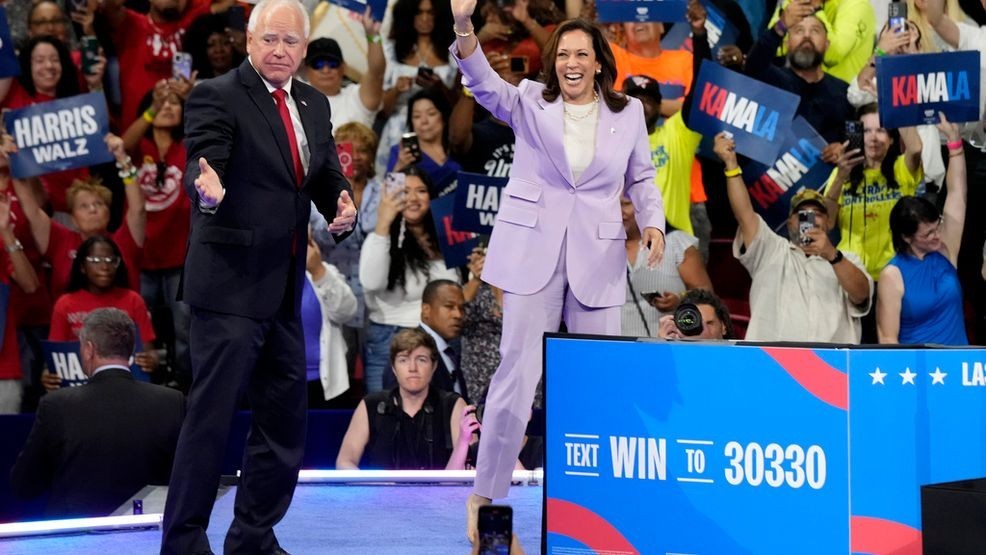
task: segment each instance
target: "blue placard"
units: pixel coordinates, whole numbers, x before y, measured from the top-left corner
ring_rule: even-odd
[[[387,6],[387,0],[329,0],[329,2],[362,15],[365,11],[368,3],[374,20],[379,22],[383,21]]]
[[[805,188],[820,190],[828,179],[834,166],[821,160],[821,154],[827,143],[802,116],[797,116],[785,136],[779,157],[772,165],[766,165],[752,160],[743,166],[743,178],[747,185],[754,208],[764,219],[771,228],[777,230],[786,226],[791,198],[799,191]]]
[[[509,179],[502,177],[493,177],[485,175],[459,171],[456,191],[453,218],[454,230],[473,232],[483,235],[491,234],[496,218],[502,191]]]
[[[881,124],[886,128],[894,128],[937,123],[939,110],[952,122],[978,121],[980,117],[980,54],[977,50],[945,53],[883,56],[876,58],[877,83]]]
[[[13,41],[10,30],[5,7],[0,6],[0,77],[9,77],[19,75],[20,69]]]
[[[986,437],[982,432],[986,403],[986,353],[980,349],[936,349],[932,350],[850,351],[850,436],[852,441],[850,461],[852,512],[852,549],[860,553],[887,553],[875,547],[895,545],[894,553],[921,553],[921,519],[920,486],[986,476]]]
[[[778,139],[785,137],[797,110],[799,99],[796,95],[727,69],[715,63],[703,61],[693,91],[694,99],[689,117],[689,126],[696,132],[711,138],[723,130],[732,133],[737,152],[767,165],[773,164],[781,150],[783,141]]]
[[[61,387],[70,387],[84,385],[88,380],[82,369],[80,354],[80,343],[76,341],[64,342],[42,340],[42,346],[48,371],[57,375],[61,378]],[[138,381],[150,382],[150,375],[142,370],[131,358],[131,372]],[[135,351],[140,353],[142,346],[138,336]]]
[[[705,28],[713,57],[717,56],[719,48],[726,45],[735,45],[739,35],[738,31],[735,27],[716,6],[706,0],[701,2],[707,13]],[[674,25],[661,40],[661,47],[666,50],[681,49],[693,52],[691,32],[690,25]]]
[[[597,0],[596,4],[597,12],[597,22],[682,22],[686,21],[686,16],[688,0]]]
[[[102,93],[97,92],[60,99],[6,112],[4,121],[7,132],[13,136],[19,151],[10,156],[11,172],[14,177],[24,178],[76,168],[96,165],[114,160],[104,141],[109,125],[105,98]]]
[[[845,554],[849,548],[848,443],[846,352],[701,344],[679,344],[550,337],[545,340],[546,470],[545,480],[547,553],[625,553],[756,554],[764,553]],[[619,379],[599,379],[603,369],[619,369]]]
[[[459,230],[453,227],[453,213],[455,205],[455,194],[448,194],[431,201],[430,210],[437,232],[439,246],[447,268],[457,268],[467,264],[469,255],[479,243],[479,239],[475,233]]]

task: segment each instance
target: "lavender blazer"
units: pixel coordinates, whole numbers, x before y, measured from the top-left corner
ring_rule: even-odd
[[[483,272],[484,281],[518,295],[534,294],[546,285],[556,268],[563,241],[567,238],[566,259],[568,284],[578,301],[591,308],[624,305],[626,285],[625,233],[619,204],[624,191],[633,204],[639,226],[664,230],[663,205],[651,158],[642,105],[635,97],[620,113],[613,113],[600,99],[595,155],[577,183],[572,174],[563,145],[564,112],[561,97],[550,103],[541,96],[545,85],[525,79],[517,88],[502,80],[490,66],[480,48],[467,58],[459,59],[455,43],[450,50],[464,76],[463,81],[480,104],[515,130],[516,143],[509,181],[502,196]]]

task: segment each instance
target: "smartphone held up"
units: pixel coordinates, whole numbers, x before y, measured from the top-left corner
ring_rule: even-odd
[[[478,516],[479,550],[480,555],[509,555],[512,542],[512,508],[504,505],[486,505],[480,507]]]
[[[421,162],[422,158],[420,145],[417,134],[413,132],[407,132],[402,135],[401,140],[402,146],[411,152],[413,159],[412,163],[416,164]]]

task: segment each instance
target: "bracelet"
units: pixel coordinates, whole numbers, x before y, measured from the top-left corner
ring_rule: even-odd
[[[963,149],[963,143],[961,139],[953,141],[946,143],[947,148],[951,151]]]
[[[149,108],[142,114],[142,119],[148,123],[152,123],[156,116],[156,112]]]
[[[122,183],[126,186],[132,185],[135,181],[135,177],[136,171],[134,175],[127,176],[122,178]]]
[[[728,178],[735,177],[742,175],[742,172],[741,168],[737,167],[730,170],[728,169],[724,171],[724,175]]]
[[[119,170],[123,170],[128,167],[133,167],[132,163],[132,159],[128,154],[123,161],[117,161],[115,164]]]
[[[835,265],[842,261],[844,258],[843,254],[841,250],[837,250],[836,253],[835,257],[831,260],[829,261],[831,265]]]
[[[133,179],[137,174],[137,168],[131,165],[128,169],[121,169],[118,173],[119,177],[124,180],[128,179]]]
[[[876,47],[874,51],[876,56],[880,57],[888,55],[887,54],[887,52],[878,47]]]
[[[468,37],[472,35],[474,30],[474,28],[471,24],[468,31],[464,33],[459,32],[456,28],[454,24],[453,25],[453,33],[459,37]]]
[[[383,40],[381,35],[379,34],[375,34],[373,35],[368,35],[366,36],[368,43],[378,44],[382,43]]]
[[[23,244],[18,240],[20,239],[15,239],[14,243],[9,245],[5,245],[4,249],[7,253],[11,254],[17,251],[23,251],[24,249]]]
[[[469,98],[474,98],[473,94],[471,92],[466,86],[462,86],[462,93],[464,97]]]

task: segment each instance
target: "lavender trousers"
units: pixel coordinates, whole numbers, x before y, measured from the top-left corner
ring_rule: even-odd
[[[567,241],[564,241],[554,274],[539,292],[528,295],[519,295],[504,291],[503,300],[503,328],[500,346],[501,361],[492,379],[487,396],[482,425],[482,433],[477,460],[477,473],[473,493],[491,499],[507,497],[511,476],[521,449],[523,437],[530,415],[537,384],[542,374],[543,333],[557,331],[563,317],[569,332],[584,334],[619,335],[621,331],[621,306],[597,308],[589,307],[579,302],[569,288],[566,272],[566,253]]]

